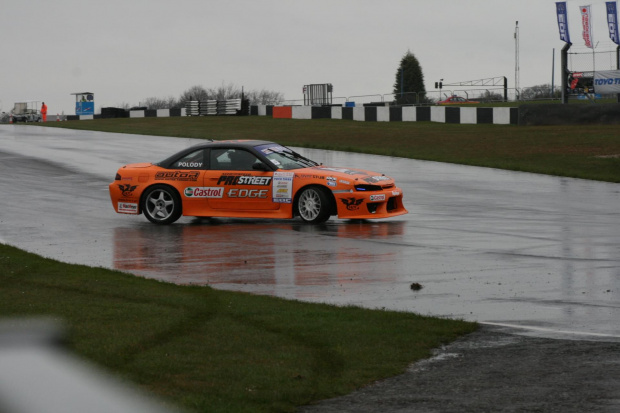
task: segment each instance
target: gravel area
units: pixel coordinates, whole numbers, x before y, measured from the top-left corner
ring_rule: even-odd
[[[483,326],[480,330],[436,351],[433,358],[413,364],[406,373],[374,384],[348,395],[300,408],[299,412],[357,412],[564,412],[620,412],[620,343],[616,342],[550,339],[529,337],[507,333],[499,327]]]

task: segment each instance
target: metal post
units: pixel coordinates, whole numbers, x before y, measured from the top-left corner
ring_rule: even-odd
[[[562,90],[561,97],[562,95],[562,103],[567,105],[568,101],[568,92],[567,94],[568,86],[568,76],[569,72],[568,69],[568,51],[573,43],[566,43],[562,49],[561,54]]]
[[[404,67],[405,66],[401,67],[401,104],[402,104],[404,89]]]
[[[554,84],[555,64],[555,48],[553,48],[552,51],[552,76],[551,85],[550,98],[553,99],[554,91]]]
[[[618,45],[616,51],[616,57],[617,69],[620,70],[620,45]],[[618,93],[617,96],[617,102],[619,102],[620,104],[620,93]]]
[[[441,100],[441,93],[443,92],[441,92],[443,84],[443,79],[440,79],[439,88],[439,100]]]
[[[519,32],[518,21],[516,21],[515,32],[514,31],[515,47],[515,89],[518,90],[520,85],[519,86],[520,76],[519,51]]]

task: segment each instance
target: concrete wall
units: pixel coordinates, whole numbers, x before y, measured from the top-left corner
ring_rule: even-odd
[[[541,104],[523,105],[519,107],[518,125],[555,125],[578,124],[620,124],[620,103],[604,104],[595,104],[586,103],[582,104]]]
[[[291,119],[339,119],[372,122],[411,122],[428,121],[442,123],[469,124],[556,125],[571,124],[620,124],[620,103],[604,104],[538,104],[522,105],[518,108],[510,107],[492,107],[494,108],[435,106],[380,106],[350,107],[334,106],[330,107],[294,106],[283,112],[290,113]],[[138,110],[129,112],[129,118],[186,116],[186,108],[178,109]],[[273,116],[274,106],[258,105],[250,107],[250,114],[260,116]],[[66,120],[84,120],[99,119],[102,115],[84,115],[80,116],[66,116]],[[48,116],[48,121],[54,120],[54,116]]]
[[[406,122],[429,121],[441,123],[472,124],[484,123],[495,124],[517,124],[519,109],[498,107],[490,108],[437,106],[382,106],[350,107],[334,106],[330,107],[292,106],[291,119],[339,119],[370,122]],[[260,105],[251,107],[250,115],[269,116],[275,110],[273,106]],[[279,114],[281,110],[276,110]]]

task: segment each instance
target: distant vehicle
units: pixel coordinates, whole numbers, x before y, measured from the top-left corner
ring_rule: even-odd
[[[319,164],[282,145],[266,141],[239,140],[206,142],[183,150],[158,163],[138,163],[121,167],[109,187],[110,195],[115,212],[126,214],[144,214],[149,221],[158,224],[170,224],[182,216],[218,217],[271,218],[289,219],[298,216],[305,222],[316,224],[324,222],[334,215],[344,219],[376,219],[393,217],[408,213],[403,204],[403,193],[392,178],[379,173],[360,169],[327,167]]]
[[[13,123],[22,122],[42,122],[42,117],[39,109],[40,107],[40,101],[27,101],[25,102],[16,102],[12,111],[12,119]]]
[[[442,105],[463,104],[477,104],[481,102],[469,100],[465,98],[459,96],[453,95],[444,100],[437,102],[438,105]]]

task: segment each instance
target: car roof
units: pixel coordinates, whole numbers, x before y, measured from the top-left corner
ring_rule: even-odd
[[[204,148],[213,147],[219,147],[223,146],[230,147],[238,147],[251,148],[259,145],[268,144],[275,144],[274,142],[259,140],[221,140],[217,141],[209,141],[192,146],[196,148],[206,147]]]
[[[260,140],[222,140],[220,141],[207,141],[188,147],[173,154],[167,158],[154,164],[161,166],[166,167],[172,162],[180,157],[200,149],[216,148],[220,147],[253,149],[255,146],[264,145],[279,145],[273,142]]]

